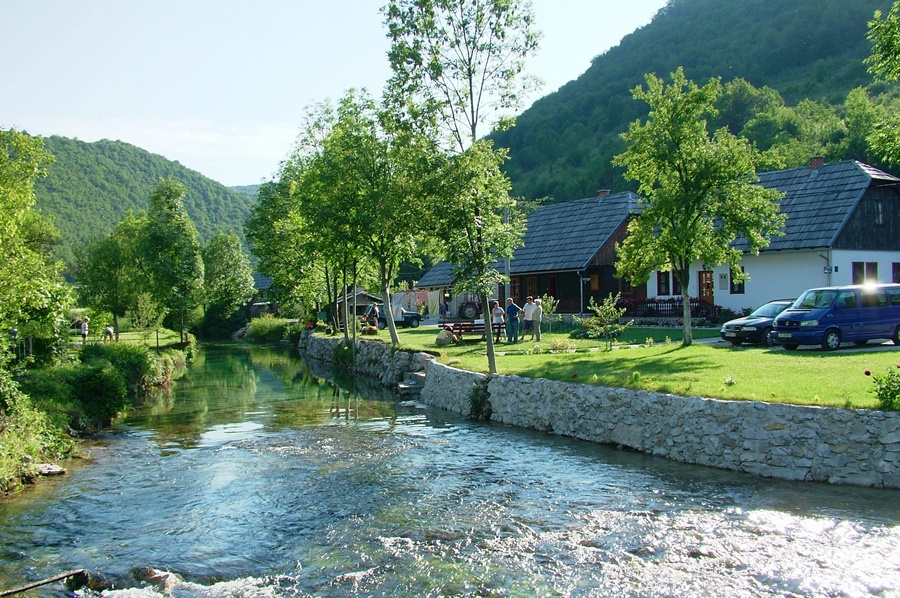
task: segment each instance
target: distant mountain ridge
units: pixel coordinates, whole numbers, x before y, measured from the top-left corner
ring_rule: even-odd
[[[513,183],[513,195],[534,198],[549,196],[555,200],[571,200],[593,195],[598,189],[633,190],[609,161],[625,147],[619,136],[634,119],[647,117],[647,105],[632,99],[630,90],[644,83],[645,72],[665,78],[679,66],[684,66],[687,77],[701,85],[712,77],[721,77],[723,83],[741,77],[757,88],[768,86],[778,90],[790,106],[805,98],[837,104],[843,102],[849,90],[873,82],[863,62],[872,48],[866,39],[867,23],[877,8],[887,14],[891,0],[671,0],[649,24],[624,37],[620,44],[594,59],[590,68],[582,76],[539,100],[519,116],[514,128],[491,135],[498,146],[509,148],[510,156],[505,168]]]
[[[151,190],[162,178],[171,178],[185,185],[187,191],[184,200],[186,210],[193,221],[203,243],[220,230],[234,230],[243,240],[243,224],[255,200],[254,196],[224,186],[178,163],[125,142],[105,140],[89,143],[59,136],[43,137],[45,147],[56,159],[47,176],[38,180],[35,186],[38,207],[43,213],[51,215],[62,236],[62,242],[57,254],[71,264],[75,247],[86,243],[93,238],[109,233],[126,213],[146,210]]]

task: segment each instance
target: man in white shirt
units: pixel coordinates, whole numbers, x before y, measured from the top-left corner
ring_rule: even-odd
[[[530,340],[534,340],[535,331],[534,326],[534,321],[533,317],[536,306],[532,296],[527,296],[525,305],[523,307],[523,316],[524,326],[522,334],[523,341],[525,334],[530,333]]]

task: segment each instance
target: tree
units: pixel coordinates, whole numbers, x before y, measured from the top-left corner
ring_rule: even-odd
[[[182,200],[186,188],[172,179],[165,179],[156,185],[151,193],[146,232],[143,236],[143,245],[140,252],[143,265],[151,280],[151,292],[157,302],[177,317],[181,342],[185,340],[186,315],[200,305],[204,276],[204,271],[198,234],[183,206]]]
[[[71,300],[67,289],[60,275],[60,265],[50,261],[46,252],[54,235],[53,226],[34,210],[35,197],[34,186],[35,180],[45,175],[54,158],[44,150],[42,140],[12,129],[0,131],[0,329],[4,333],[16,327],[20,333],[47,339],[52,347],[58,348],[63,339],[59,331],[64,327],[65,309]],[[0,369],[3,368],[5,342],[0,348]]]
[[[128,214],[116,227],[112,233],[91,243],[82,251],[76,252],[76,266],[73,274],[78,288],[78,294],[82,304],[100,311],[109,312],[113,315],[114,333],[117,341],[119,336],[119,318],[125,316],[128,311],[135,308],[138,294],[142,291],[147,281],[146,275],[138,268],[139,259],[138,252],[141,238],[147,228],[145,218]]]
[[[492,288],[504,278],[494,267],[494,260],[509,257],[522,236],[522,230],[503,220],[514,203],[509,198],[509,180],[498,168],[507,155],[486,142],[478,142],[483,124],[493,122],[497,129],[509,129],[514,121],[506,112],[518,108],[525,93],[538,84],[524,73],[524,60],[538,48],[539,34],[533,27],[533,15],[530,3],[518,0],[391,0],[384,10],[391,45],[389,57],[393,73],[388,89],[388,100],[398,116],[415,128],[427,130],[435,124],[445,129],[455,153],[443,165],[447,170],[434,169],[445,180],[433,183],[432,205],[439,206],[440,218],[436,219],[436,234],[445,242],[446,258],[455,264],[459,288],[476,291],[486,307]],[[487,353],[490,374],[497,373],[492,335],[487,335]]]
[[[618,247],[617,275],[644,283],[655,269],[671,270],[681,285],[684,309],[684,346],[692,344],[689,293],[690,267],[696,260],[706,264],[730,263],[736,283],[746,278],[737,265],[743,254],[736,241],[749,252],[756,253],[768,244],[770,235],[779,234],[785,218],[778,210],[779,193],[756,184],[755,166],[761,155],[745,140],[739,139],[721,127],[711,138],[706,127],[706,119],[715,114],[714,104],[720,92],[719,82],[714,78],[701,88],[687,79],[681,67],[671,74],[672,83],[666,87],[663,80],[651,74],[646,75],[646,88],[638,86],[632,92],[634,98],[649,103],[650,111],[646,124],[636,120],[622,136],[628,145],[626,151],[615,157],[614,163],[626,168],[626,177],[638,181],[642,210],[628,225],[628,236]]]
[[[869,70],[878,79],[886,81],[897,81],[900,76],[900,0],[895,0],[888,15],[883,20],[881,11],[876,10],[873,18],[868,24],[869,29],[867,37],[873,44],[872,54],[865,60],[869,65]],[[873,127],[870,135],[867,140],[872,150],[888,163],[895,164],[900,163],[900,140],[896,133],[900,126],[900,120],[896,115],[883,112]]]
[[[374,265],[377,272],[382,299],[387,311],[391,303],[391,287],[401,261],[413,259],[420,242],[430,232],[431,227],[420,206],[424,191],[423,181],[428,174],[429,157],[437,150],[434,142],[427,136],[382,124],[392,122],[369,96],[351,90],[339,103],[331,129],[323,141],[321,151],[316,162],[316,201],[308,215],[320,228],[342,228],[348,225],[349,240],[339,236],[335,241],[340,244],[350,243],[356,246],[362,261]],[[393,318],[385,314],[392,344],[400,345]]]
[[[205,246],[202,251],[204,274],[203,302],[204,308],[204,327],[207,331],[222,327],[222,323],[227,323],[232,316],[252,298],[254,289],[254,281],[248,257],[244,252],[239,237],[232,231],[225,232],[219,231]]]

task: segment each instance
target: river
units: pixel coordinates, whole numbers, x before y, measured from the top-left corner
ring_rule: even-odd
[[[112,581],[116,589],[103,595],[203,597],[256,596],[900,596],[900,492],[780,481],[680,464],[614,448],[466,419],[376,390],[352,392],[312,376],[302,361],[286,348],[205,345],[172,396],[155,399],[90,445],[90,459],[70,464],[68,475],[42,482],[12,498],[0,500],[0,591],[80,567]],[[144,567],[167,571],[178,576],[165,592],[141,581]],[[26,596],[71,596],[58,582],[30,592]]]

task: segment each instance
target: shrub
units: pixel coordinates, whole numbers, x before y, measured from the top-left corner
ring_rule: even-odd
[[[865,373],[872,376],[875,387],[871,390],[876,396],[880,409],[887,411],[900,410],[900,364],[898,364],[895,369],[888,370],[887,374],[873,374],[867,369]]]
[[[148,348],[140,344],[118,343],[108,343],[104,344],[89,344],[81,351],[81,359],[84,364],[98,359],[108,361],[122,374],[128,391],[135,394],[142,388],[152,385],[154,361]]]
[[[292,322],[287,319],[268,316],[261,316],[250,321],[246,332],[244,338],[250,342],[265,343],[275,343],[287,338],[289,327]]]
[[[99,426],[108,425],[121,413],[125,411],[129,405],[127,398],[127,389],[124,376],[108,360],[96,359],[73,370],[74,374],[72,381],[73,398],[81,404],[85,417]]]

